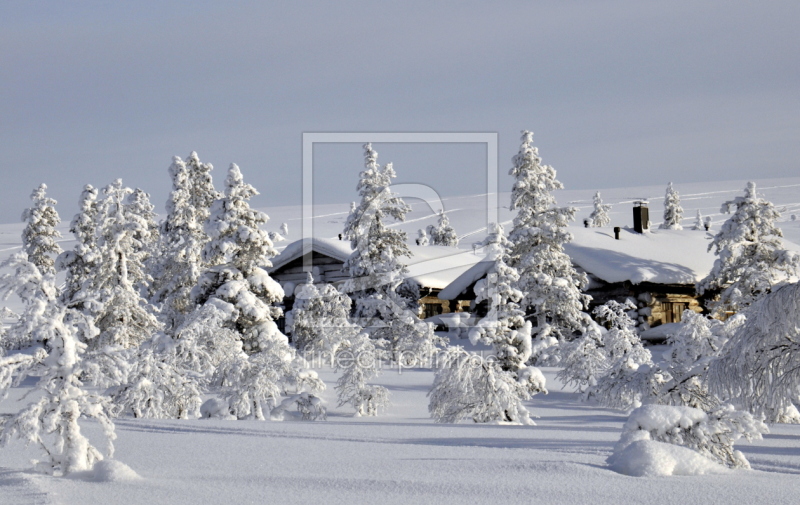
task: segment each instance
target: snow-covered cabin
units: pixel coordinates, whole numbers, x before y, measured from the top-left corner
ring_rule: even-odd
[[[480,259],[473,251],[443,246],[426,246],[408,245],[412,256],[408,258],[403,258],[409,272],[408,277],[416,282],[420,289],[420,317],[424,318],[460,310],[458,303],[452,305],[449,300],[438,298],[439,292],[473,265]],[[349,277],[342,269],[343,263],[352,253],[350,241],[333,239],[315,238],[311,240],[310,263],[315,282],[339,285]],[[280,254],[272,259],[273,266],[269,269],[270,276],[281,283],[287,296],[285,302],[287,310],[291,308],[296,287],[306,281],[305,258],[303,251],[303,240],[298,240],[286,246]],[[468,301],[460,306],[470,305]]]
[[[697,298],[694,286],[696,282],[707,275],[714,263],[715,256],[707,251],[709,241],[704,232],[691,230],[655,230],[640,234],[630,228],[622,228],[619,241],[615,239],[613,228],[586,228],[570,227],[574,240],[564,247],[578,270],[585,272],[590,280],[585,292],[593,297],[592,306],[602,304],[611,299],[622,301],[627,298],[636,299],[639,305],[637,317],[639,322],[652,326],[680,321],[682,312],[687,308],[699,312],[703,309]],[[477,263],[439,292],[440,298],[461,303],[475,298],[473,291],[475,283],[485,275],[494,262],[486,259]]]

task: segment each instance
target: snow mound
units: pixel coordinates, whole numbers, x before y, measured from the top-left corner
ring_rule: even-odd
[[[69,475],[69,478],[95,482],[123,482],[139,480],[142,478],[135,471],[125,464],[119,461],[108,459],[97,461],[92,469],[87,471],[73,473]]]
[[[609,460],[610,468],[614,471],[621,474],[638,477],[651,477],[655,476],[720,474],[731,472],[727,468],[715,462],[688,448],[647,439],[641,439],[631,443],[619,452],[615,452]]]

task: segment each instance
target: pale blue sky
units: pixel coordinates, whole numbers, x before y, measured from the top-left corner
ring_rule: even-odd
[[[88,182],[100,187],[120,176],[126,185],[143,187],[161,209],[170,187],[166,171],[173,155],[185,156],[193,149],[215,166],[215,180],[220,187],[228,164],[233,161],[263,194],[254,201],[257,206],[299,204],[302,131],[499,131],[501,169],[505,173],[518,146],[519,129],[530,129],[546,163],[552,164],[567,187],[591,190],[609,187],[690,181],[797,175],[800,156],[800,2],[619,1],[421,2],[219,2],[205,1],[73,2],[33,1],[0,3],[0,221],[17,221],[33,187],[46,181],[65,221],[74,214],[81,187]],[[381,146],[381,162],[393,161],[400,180],[431,183],[446,194],[484,192],[478,148]],[[319,151],[317,196],[320,202],[351,201],[362,160],[360,145]]]

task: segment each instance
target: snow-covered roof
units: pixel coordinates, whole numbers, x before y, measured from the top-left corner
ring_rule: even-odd
[[[408,245],[412,257],[403,259],[407,266],[409,273],[408,277],[412,278],[418,282],[424,287],[436,289],[441,289],[445,287],[481,258],[469,251],[453,247],[437,246],[426,246]],[[349,257],[352,252],[350,241],[324,238],[313,238],[312,243],[312,250],[343,262]],[[272,272],[293,261],[303,256],[303,239],[290,243],[278,256],[272,259],[273,266],[269,269]]]
[[[615,240],[612,228],[585,228],[571,227],[570,231],[574,238],[571,243],[565,244],[564,249],[572,259],[573,263],[600,279],[610,283],[629,281],[634,284],[645,282],[664,284],[694,284],[710,272],[716,256],[707,251],[709,242],[705,232],[687,229],[681,230],[665,230],[657,229],[641,234],[627,228],[621,229],[620,240]]]
[[[320,238],[311,238],[313,251],[317,252],[344,262],[349,257],[352,252],[350,241]],[[284,248],[279,255],[274,257],[271,261],[273,266],[268,270],[271,272],[303,256],[303,248],[304,240],[302,239],[291,243]]]
[[[593,228],[571,227],[570,231],[573,235],[573,242],[564,245],[565,251],[569,254],[574,264],[596,277],[608,283],[629,281],[635,284],[646,282],[661,284],[693,284],[708,274],[716,257],[707,251],[709,241],[704,232],[689,230],[655,230],[641,235],[630,229],[622,229],[620,241],[614,238],[613,227]],[[487,258],[466,271],[440,292],[439,299],[454,299],[476,281],[484,276],[494,263]]]
[[[438,298],[444,300],[452,300],[457,298],[461,293],[465,291],[476,281],[484,277],[491,267],[494,265],[495,261],[493,257],[486,256],[481,260],[470,267],[455,279],[438,294]]]

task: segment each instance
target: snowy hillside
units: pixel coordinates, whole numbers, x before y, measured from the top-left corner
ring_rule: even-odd
[[[748,503],[795,504],[800,493],[800,425],[773,425],[763,440],[736,443],[752,465],[752,470],[731,470],[712,463],[688,469],[661,457],[659,472],[676,477],[629,477],[612,471],[606,462],[619,438],[628,414],[581,401],[580,394],[556,380],[557,368],[544,368],[549,394],[539,394],[524,404],[536,418],[536,426],[485,424],[435,424],[429,415],[427,395],[435,376],[429,368],[385,368],[374,383],[388,388],[392,405],[379,417],[354,417],[350,406],[338,407],[335,386],[338,375],[326,363],[313,364],[328,388],[320,394],[328,409],[327,421],[302,421],[292,412],[285,421],[158,420],[123,417],[116,420],[115,460],[126,464],[135,474],[119,467],[61,478],[32,472],[30,459],[42,457],[38,447],[13,440],[0,450],[0,504],[251,503],[594,503],[598,504],[641,503]],[[682,231],[659,229],[665,185],[601,190],[604,202],[612,205],[609,227],[584,229],[580,221],[591,213],[593,191],[568,190],[555,193],[559,205],[576,205],[578,220],[572,227],[576,240],[569,251],[611,283],[632,269],[640,276],[633,281],[693,282],[710,270],[714,257],[705,252],[706,233],[691,230],[697,210],[712,219],[712,234],[726,219],[719,205],[742,193],[746,181],[676,185],[685,211]],[[468,268],[473,244],[486,236],[486,195],[445,198],[444,208],[461,240],[458,264],[444,260],[441,268]],[[800,220],[791,222],[790,215],[800,213],[800,179],[760,180],[759,191],[783,213],[780,225],[792,248],[800,251]],[[315,237],[337,240],[348,214],[349,202],[314,207]],[[276,231],[287,222],[286,241],[275,244],[279,251],[302,236],[300,207],[263,208],[270,216],[267,231]],[[410,201],[412,211],[405,222],[397,225],[413,239],[417,230],[436,223],[437,215],[422,202]],[[0,402],[0,416],[15,413],[37,397],[28,395],[35,381],[28,379]],[[633,200],[649,199],[653,232],[645,237],[631,234]],[[20,248],[21,223],[0,224],[0,261]],[[84,430],[96,445],[103,446],[100,425],[87,421]],[[62,248],[70,248],[73,243],[66,227],[72,216],[61,216]],[[510,223],[509,194],[501,194],[501,221]],[[451,343],[480,352],[488,349],[460,340]],[[624,228],[621,240],[613,240],[613,226]],[[647,257],[649,264],[630,264],[635,257]],[[653,347],[654,361],[667,349]],[[417,272],[436,280],[436,271]]]

